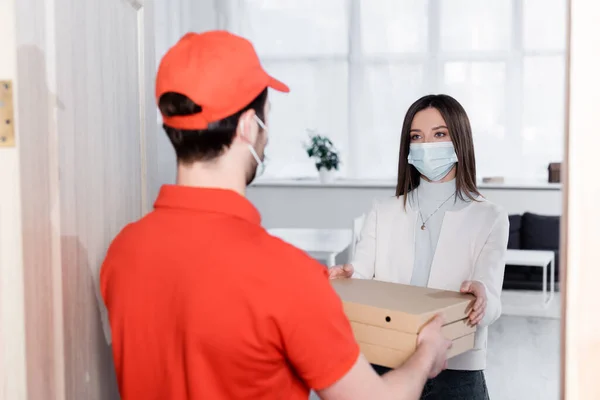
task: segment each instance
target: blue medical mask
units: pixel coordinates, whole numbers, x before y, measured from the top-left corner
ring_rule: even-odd
[[[408,157],[408,163],[412,165],[423,175],[433,182],[442,180],[452,169],[458,160],[452,141],[446,142],[424,143],[414,143],[410,144],[410,149]]]
[[[248,143],[248,147],[250,152],[257,163],[257,167],[256,172],[254,178],[255,179],[263,175],[265,168],[265,163],[261,159],[251,143]],[[265,132],[265,134],[268,134],[268,130],[266,126],[261,119],[254,115],[254,118],[257,123]],[[242,125],[242,130],[244,128]],[[244,135],[246,133],[243,131]]]

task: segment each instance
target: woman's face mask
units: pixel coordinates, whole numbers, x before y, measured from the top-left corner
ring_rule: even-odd
[[[446,142],[424,143],[411,143],[408,158],[408,163],[412,165],[424,176],[432,182],[440,181],[450,172],[458,160],[451,140]]]

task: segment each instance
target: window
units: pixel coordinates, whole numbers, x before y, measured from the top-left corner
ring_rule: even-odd
[[[349,178],[372,179],[394,178],[396,174],[400,131],[405,112],[412,102],[427,93],[446,93],[455,97],[465,107],[472,123],[479,176],[501,176],[520,179],[545,179],[548,163],[562,160],[565,105],[566,0],[215,0],[219,22],[215,27],[228,29],[250,39],[254,43],[266,70],[289,85],[293,91],[289,94],[273,93],[266,177],[292,178],[317,176],[313,162],[307,158],[303,145],[308,139],[307,129],[315,129],[331,138],[340,151],[342,162],[341,175]]]
[[[316,175],[314,164],[307,157],[304,146],[308,139],[307,129],[315,129],[329,136],[344,157],[341,169],[343,174],[347,175],[350,161],[347,157],[350,151],[349,114],[349,12],[347,0],[246,0],[235,2],[230,15],[230,29],[251,40],[260,56],[263,65],[268,72],[290,86],[292,94],[271,93],[271,102],[269,146],[266,151],[267,160],[266,177],[302,177]]]

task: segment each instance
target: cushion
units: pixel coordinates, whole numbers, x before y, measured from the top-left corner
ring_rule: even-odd
[[[521,245],[523,249],[534,250],[551,250],[555,251],[559,249],[560,233],[560,216],[546,216],[529,213],[524,213],[521,219]]]
[[[521,249],[521,219],[522,219],[521,215],[509,215],[509,232],[508,249]]]

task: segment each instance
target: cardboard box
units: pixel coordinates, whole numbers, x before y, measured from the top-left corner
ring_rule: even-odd
[[[416,349],[418,332],[436,315],[441,313],[446,323],[443,330],[445,336],[454,342],[448,354],[449,358],[473,349],[475,329],[467,324],[467,317],[474,300],[473,296],[455,292],[397,284],[373,280],[351,279],[337,279],[332,281],[332,285],[342,300],[345,313],[350,321],[356,339],[364,355],[371,363],[393,368],[399,366],[411,356]]]
[[[550,163],[548,167],[548,182],[551,183],[560,183],[561,181],[561,163]]]

